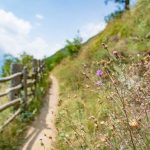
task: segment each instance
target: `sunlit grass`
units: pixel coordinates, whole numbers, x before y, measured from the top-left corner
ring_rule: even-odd
[[[127,55],[121,58],[123,60],[108,60],[105,57],[104,60],[97,61],[87,62],[83,64],[74,61],[74,64],[70,63],[71,66],[70,71],[67,66],[62,68],[61,64],[55,71],[54,71],[59,78],[60,82],[60,97],[58,114],[56,123],[58,130],[58,135],[56,145],[56,150],[60,147],[63,149],[83,149],[87,148],[94,149],[107,149],[125,147],[129,149],[134,147],[140,147],[143,149],[148,149],[149,145],[149,133],[145,133],[148,131],[148,120],[149,113],[147,100],[148,96],[148,91],[149,87],[147,81],[148,78],[145,76],[149,71],[148,67],[146,71],[142,65],[143,69],[137,65],[144,60],[144,65],[148,65],[149,56],[144,54],[139,55],[135,55],[129,59]],[[138,86],[140,83],[141,89],[145,94],[147,98],[143,98],[144,95],[139,90],[137,98],[136,90],[134,75],[136,74],[139,81]],[[102,78],[96,77],[96,69],[101,68],[103,71]],[[103,83],[97,86],[96,82],[97,83],[100,79]],[[146,112],[144,114],[142,106],[143,104],[147,106],[143,108]],[[142,88],[143,84],[147,84],[147,88]],[[106,74],[109,69],[110,74]],[[137,139],[140,143],[135,143]],[[133,144],[131,139],[129,138],[133,138]],[[118,91],[116,91],[115,86],[116,86]],[[131,69],[134,73],[132,75]],[[138,103],[136,100],[138,97]],[[127,116],[125,117],[126,112]],[[139,129],[141,130],[139,133]]]
[[[149,16],[147,12],[150,6],[148,1],[141,0],[135,8],[129,12],[125,13],[122,17],[111,22],[102,33],[92,38],[82,46],[79,56],[75,59],[70,60],[68,59],[63,60],[62,64],[58,65],[53,71],[60,81],[60,101],[56,125],[58,129],[58,133],[57,140],[55,145],[56,149],[66,150],[67,149],[90,149],[94,150],[113,149],[132,149],[139,148],[145,150],[149,149],[150,137],[148,129],[149,127],[149,106],[148,93],[149,85],[148,80],[149,64],[147,60],[149,57],[149,48],[150,42],[148,37],[147,39],[150,28],[149,24],[150,20]],[[104,73],[102,78],[96,78],[96,69],[102,69]],[[102,43],[106,43],[110,53],[104,48]],[[136,84],[140,86],[140,92],[137,88]],[[97,87],[97,83],[102,86]],[[139,9],[143,10],[142,14]]]
[[[0,150],[18,150],[22,146],[24,138],[25,131],[26,131],[28,126],[33,120],[36,114],[37,115],[40,111],[41,106],[42,108],[42,100],[45,94],[46,93],[50,83],[48,79],[48,74],[47,72],[44,76],[43,80],[38,83],[36,88],[35,91],[35,97],[28,98],[28,102],[30,100],[32,100],[28,108],[21,113],[17,118],[6,127],[4,129],[2,133],[0,133]],[[2,125],[16,110],[12,107],[0,113],[0,125]],[[9,96],[3,98],[1,98],[1,102],[0,105],[4,104],[8,102],[9,102]],[[6,85],[1,85],[1,89],[0,89],[2,92],[5,91],[6,88],[9,88],[9,83],[8,85],[4,84]]]
[[[1,126],[4,122],[5,121],[6,121],[11,114],[12,112],[11,113],[11,108],[8,108],[8,109],[0,113],[0,124]],[[9,88],[9,83],[4,83],[6,84],[3,83],[1,84],[0,85],[0,93],[6,92],[4,91]],[[0,100],[0,106],[9,102],[9,95],[7,96],[1,97]]]

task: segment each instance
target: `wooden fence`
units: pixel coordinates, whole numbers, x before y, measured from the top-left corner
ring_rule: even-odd
[[[31,96],[35,96],[35,91],[36,85],[42,78],[45,71],[45,66],[43,61],[33,60],[32,65],[32,70],[28,70],[27,67],[23,67],[23,65],[19,64],[12,64],[11,67],[11,76],[3,78],[0,78],[0,84],[3,83],[10,82],[10,88],[8,89],[6,89],[6,91],[2,93],[0,93],[0,97],[9,96],[9,102],[0,106],[0,112],[1,112],[13,106],[14,106],[14,111],[13,115],[8,118],[0,127],[0,132],[2,132],[4,128],[12,122],[22,111],[26,109],[31,101]],[[16,112],[15,110],[16,108]]]

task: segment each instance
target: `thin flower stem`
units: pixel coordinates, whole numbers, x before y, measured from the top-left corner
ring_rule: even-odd
[[[118,89],[114,83],[114,81],[111,75],[107,72],[108,76],[109,76],[111,81],[114,86],[115,89],[117,93],[119,98],[120,98],[123,108],[123,109],[126,119],[128,129],[131,140],[132,145],[134,150],[136,150],[136,146],[135,146],[133,137],[131,127],[130,129],[129,122],[129,118],[127,113],[125,104],[124,99],[120,94],[118,90]]]

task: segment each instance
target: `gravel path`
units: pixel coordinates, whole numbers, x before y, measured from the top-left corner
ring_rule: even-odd
[[[51,89],[50,87],[49,92],[47,95],[45,99],[44,105],[38,118],[35,120],[27,133],[25,140],[26,142],[23,147],[22,150],[52,150],[52,144],[55,140],[56,132],[57,132],[55,126],[55,117],[57,112],[58,98],[58,92],[59,90],[58,83],[57,79],[53,76],[51,76],[52,84]]]

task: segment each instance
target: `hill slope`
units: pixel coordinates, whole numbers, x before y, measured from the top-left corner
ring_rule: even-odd
[[[149,0],[139,0],[135,8],[128,12],[124,13],[121,18],[117,18],[108,24],[105,30],[96,36],[92,38],[83,45],[77,58],[71,59],[67,56],[53,71],[59,79],[61,87],[59,106],[59,113],[57,117],[57,127],[59,132],[56,145],[56,149],[61,148],[62,150],[69,149],[136,149],[140,147],[140,149],[147,150],[150,148],[150,136],[148,131],[149,123],[149,96],[148,92],[150,89],[148,82],[149,78],[150,60],[150,14],[149,16],[150,5]]]

